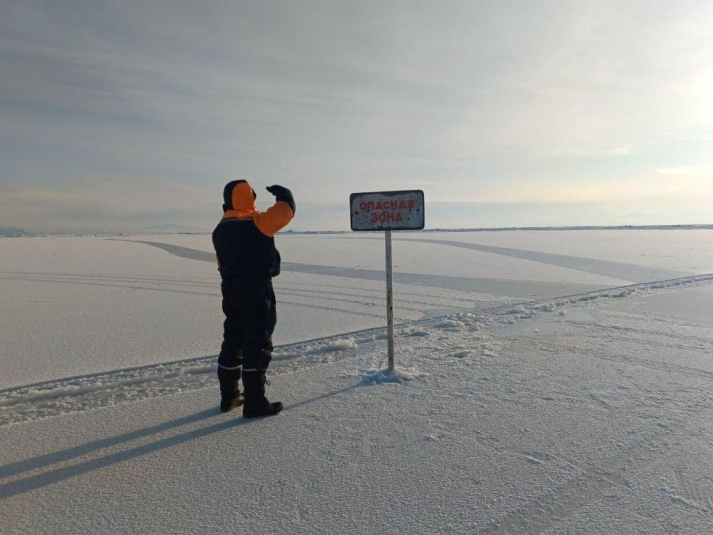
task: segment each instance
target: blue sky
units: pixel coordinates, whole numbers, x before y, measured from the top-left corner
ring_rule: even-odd
[[[123,1],[119,2],[2,0],[0,12],[0,225],[36,230],[123,231],[169,223],[208,231],[220,216],[222,185],[236,178],[248,179],[258,191],[258,207],[266,209],[272,198],[263,188],[275,182],[292,188],[299,206],[293,230],[348,230],[350,192],[423,188],[427,205],[426,228],[451,227],[713,223],[713,2],[705,1],[359,1]]]

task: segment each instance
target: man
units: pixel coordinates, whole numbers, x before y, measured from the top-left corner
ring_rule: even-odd
[[[246,180],[236,180],[227,184],[224,189],[223,216],[212,235],[222,281],[222,308],[226,318],[224,324],[224,337],[218,361],[218,373],[221,395],[220,410],[227,412],[244,403],[243,416],[249,418],[276,415],[284,406],[279,402],[269,403],[265,396],[266,372],[271,359],[272,336],[276,323],[276,303],[271,279],[280,273],[280,256],[274,244],[274,235],[293,219],[295,211],[295,202],[289,189],[276,185],[265,188],[276,197],[276,203],[265,212],[258,212],[255,207],[256,194]],[[240,394],[238,384],[242,369],[244,397]]]

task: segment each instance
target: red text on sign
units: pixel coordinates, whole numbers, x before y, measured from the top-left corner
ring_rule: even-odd
[[[375,212],[371,214],[371,218],[372,222],[379,222],[383,223],[392,222],[403,222],[403,218],[401,212],[383,212],[377,213]]]
[[[415,209],[415,201],[411,200],[407,201],[395,201],[381,201],[373,202],[375,201],[361,202],[359,206],[360,210],[368,212],[374,210],[394,210]]]

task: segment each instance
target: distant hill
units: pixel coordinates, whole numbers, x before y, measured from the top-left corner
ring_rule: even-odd
[[[174,234],[187,233],[191,234],[196,233],[204,233],[208,231],[208,229],[199,229],[173,223],[168,223],[166,224],[159,224],[141,227],[124,232],[127,233],[152,234],[152,233],[159,234]]]
[[[11,227],[0,227],[0,237],[19,237],[34,236],[34,234],[26,231],[22,229]]]
[[[27,237],[50,236],[117,236],[175,234],[209,234],[212,229],[190,227],[173,223],[167,223],[141,227],[123,231],[67,231],[59,230],[30,232],[14,227],[0,227],[0,237]],[[561,231],[618,230],[713,230],[713,224],[682,224],[680,225],[659,225],[637,226],[630,225],[620,226],[572,226],[550,227],[487,227],[465,228],[432,228],[415,231],[399,231],[399,233],[441,233],[518,231]],[[349,234],[354,232],[349,230],[291,230],[283,230],[280,234],[295,235]]]

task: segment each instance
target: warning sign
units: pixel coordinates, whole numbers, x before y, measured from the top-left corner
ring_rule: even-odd
[[[422,190],[408,190],[406,191],[398,191],[354,193],[350,196],[351,229],[355,231],[417,230],[424,229],[425,222],[424,194]]]

